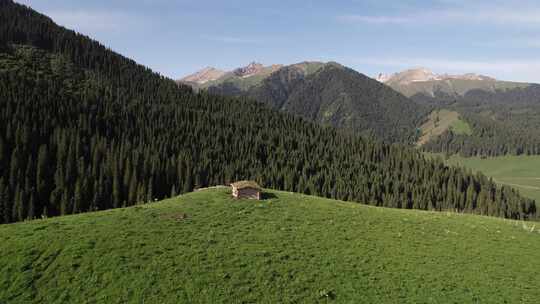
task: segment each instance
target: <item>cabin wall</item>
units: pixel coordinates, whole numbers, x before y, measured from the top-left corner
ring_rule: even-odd
[[[243,189],[239,189],[238,188],[236,197],[241,198],[247,198],[256,199],[260,199],[260,191],[256,189],[249,188],[245,188]],[[233,191],[233,196],[234,194],[234,189]]]

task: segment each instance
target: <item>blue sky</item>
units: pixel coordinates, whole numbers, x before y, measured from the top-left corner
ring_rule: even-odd
[[[187,1],[183,0],[16,0],[52,17],[57,23],[91,36],[113,49],[165,75],[176,79],[208,66],[229,70],[256,61],[266,64],[280,63],[287,64],[308,60],[335,61],[351,67],[372,77],[380,72],[389,73],[413,67],[426,67],[440,73],[455,73],[476,72],[506,80],[540,82],[540,1],[524,0],[507,1],[443,0],[428,1],[414,0],[389,1],[375,0],[324,1],[306,0],[302,1],[212,0]]]

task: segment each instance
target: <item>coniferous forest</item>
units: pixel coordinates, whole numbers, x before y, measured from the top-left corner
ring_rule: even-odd
[[[468,123],[472,130],[472,134],[456,134],[449,130],[425,144],[423,148],[427,151],[440,153],[459,154],[466,156],[532,155],[540,155],[540,85],[534,84],[527,87],[489,92],[476,89],[468,92],[463,96],[450,96],[441,94],[430,97],[420,94],[413,96],[413,100],[435,109],[440,108],[450,109],[459,112],[462,119]]]
[[[252,100],[222,97],[199,93],[165,78],[134,62],[115,53],[89,38],[56,25],[48,18],[10,0],[0,0],[0,148],[0,224],[41,217],[76,213],[134,205],[191,191],[196,188],[225,183],[240,179],[255,179],[266,187],[390,207],[432,210],[451,210],[519,219],[536,218],[535,201],[524,198],[509,187],[498,187],[485,176],[446,166],[439,160],[427,160],[416,150],[400,146],[382,144],[313,124],[268,108]]]

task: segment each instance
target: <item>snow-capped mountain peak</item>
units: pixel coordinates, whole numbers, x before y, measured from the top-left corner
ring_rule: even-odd
[[[401,84],[407,84],[415,82],[438,81],[449,80],[453,79],[468,80],[489,80],[494,81],[495,79],[487,76],[471,73],[461,75],[443,74],[434,74],[431,70],[424,68],[416,68],[414,69],[410,69],[400,72],[389,75],[385,74],[379,74],[376,79],[383,83],[389,83],[389,82]]]

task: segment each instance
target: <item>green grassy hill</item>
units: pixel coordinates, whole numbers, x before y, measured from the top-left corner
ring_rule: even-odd
[[[540,232],[534,224],[479,216],[379,208],[277,191],[268,191],[265,201],[234,200],[228,197],[229,188],[217,188],[192,193],[154,204],[0,226],[0,303],[319,303],[537,303],[540,293],[538,274],[540,267]]]
[[[439,136],[445,132],[450,130],[455,134],[462,134],[471,135],[472,131],[468,123],[462,120],[458,112],[445,109],[441,109],[434,111],[429,115],[429,119],[420,127],[421,135],[417,142],[417,145],[420,146]]]

